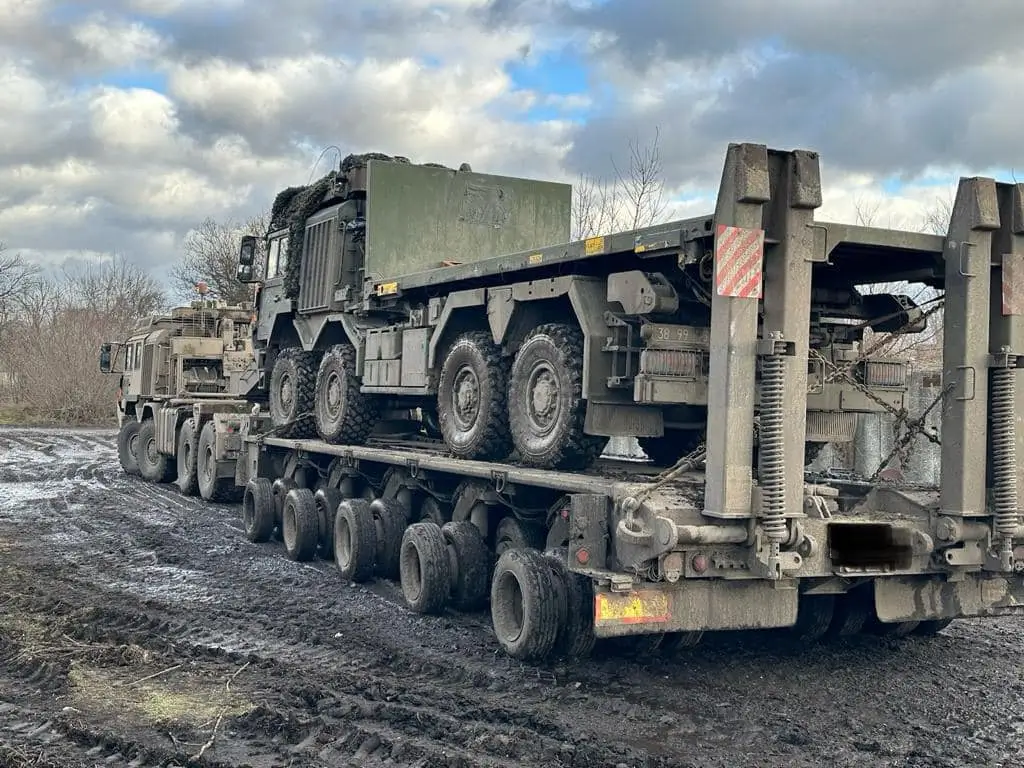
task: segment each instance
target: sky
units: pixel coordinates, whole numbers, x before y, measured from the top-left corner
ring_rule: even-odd
[[[745,141],[820,151],[826,201],[817,218],[854,221],[858,207],[875,210],[875,224],[916,227],[936,199],[948,198],[958,176],[980,174],[1008,180],[1024,168],[1016,99],[1024,90],[1024,1],[864,0],[714,0],[213,0],[0,0],[0,243],[45,265],[118,253],[161,278],[180,253],[183,238],[206,217],[235,221],[268,208],[277,190],[320,176],[338,161],[338,152],[377,151],[482,171],[572,182],[582,174],[605,178],[628,161],[630,141],[647,146],[656,132],[673,216],[710,213],[727,143]]]

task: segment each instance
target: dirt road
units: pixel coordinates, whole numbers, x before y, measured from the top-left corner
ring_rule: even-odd
[[[1024,683],[1020,662],[1024,621],[957,622],[935,638],[897,641],[872,638],[802,650],[772,637],[722,637],[675,658],[644,664],[604,656],[581,667],[521,665],[497,653],[487,614],[425,618],[407,612],[396,584],[376,583],[367,588],[344,583],[329,563],[297,564],[285,559],[281,545],[251,545],[241,534],[238,507],[211,505],[181,496],[173,486],[153,486],[120,474],[111,431],[0,429],[0,766],[374,766],[1007,766],[1024,764]]]

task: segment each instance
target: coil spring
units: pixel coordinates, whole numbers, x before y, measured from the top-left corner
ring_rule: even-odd
[[[759,474],[763,503],[763,527],[769,540],[775,542],[785,541],[788,535],[784,517],[785,509],[784,424],[783,412],[784,398],[784,360],[781,355],[775,354],[764,358],[762,365],[761,386],[759,443],[760,461]]]
[[[1018,502],[1014,393],[1014,370],[1010,368],[997,368],[992,371],[992,393],[991,398],[994,514],[996,531],[1004,537],[1013,536],[1018,524]]]

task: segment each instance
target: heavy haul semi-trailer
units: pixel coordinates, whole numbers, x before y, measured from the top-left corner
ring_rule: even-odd
[[[254,241],[243,241],[240,276],[261,283],[255,346],[260,387],[269,399],[272,427],[257,417],[241,417],[242,447],[234,468],[248,537],[265,542],[277,529],[294,559],[332,555],[346,578],[397,577],[413,610],[489,607],[499,644],[518,659],[585,654],[596,637],[635,637],[646,649],[692,643],[706,630],[788,628],[805,637],[875,631],[934,633],[955,618],[1018,612],[1024,598],[1019,500],[1022,392],[1018,370],[1024,327],[1024,207],[1021,186],[980,178],[962,178],[946,236],[816,222],[822,194],[817,154],[741,144],[729,146],[714,215],[646,229],[538,248],[552,210],[565,202],[558,189],[432,167],[433,187],[412,166],[384,158],[349,162],[325,184],[279,197],[267,264],[256,264]],[[806,443],[843,439],[859,411],[891,410],[904,420],[905,363],[857,357],[862,331],[920,333],[928,319],[907,297],[861,294],[857,285],[920,281],[944,293],[941,485],[936,489],[815,476],[804,471]],[[604,438],[620,434],[665,441],[660,466],[616,464],[596,457]],[[424,413],[423,435],[403,442],[374,429],[390,410]],[[523,247],[503,257],[494,240]]]

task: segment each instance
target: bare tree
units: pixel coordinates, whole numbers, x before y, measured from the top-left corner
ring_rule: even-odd
[[[866,347],[872,349],[874,354],[910,355],[917,359],[936,358],[941,347],[943,326],[943,311],[941,307],[942,292],[924,284],[902,281],[873,284],[859,287],[866,293],[886,293],[907,295],[926,311],[930,312],[927,331],[917,334],[866,334]],[[909,229],[943,236],[947,231],[955,197],[955,188],[937,196],[924,211],[915,225],[906,225],[903,218],[890,214],[884,222],[880,222],[884,203],[882,199],[858,199],[855,204],[855,222],[859,225]]]
[[[113,417],[116,379],[98,371],[98,349],[101,342],[125,339],[141,317],[165,307],[163,291],[153,278],[120,256],[90,262],[75,268],[66,268],[55,276],[33,280],[11,300],[7,333],[0,341],[0,364],[6,372],[13,399],[36,418],[73,422],[92,421]]]
[[[39,275],[39,267],[26,261],[20,253],[8,254],[4,244],[0,241],[0,323],[6,314],[7,307],[11,299],[26,289],[29,285]]]
[[[171,270],[173,289],[176,296],[188,300],[195,298],[197,282],[203,281],[222,299],[232,303],[238,303],[252,300],[252,287],[236,280],[236,272],[240,238],[247,233],[261,237],[267,234],[269,223],[269,213],[263,213],[240,223],[232,220],[219,222],[211,218],[206,219],[185,238],[183,257]]]
[[[618,230],[634,229],[652,225],[663,221],[668,209],[659,145],[660,132],[656,131],[651,143],[641,146],[635,139],[629,142],[629,164],[625,171],[621,170],[613,157],[612,162],[614,173],[613,179],[601,179],[585,174],[580,175],[574,187],[572,206],[572,240],[581,239]]]

